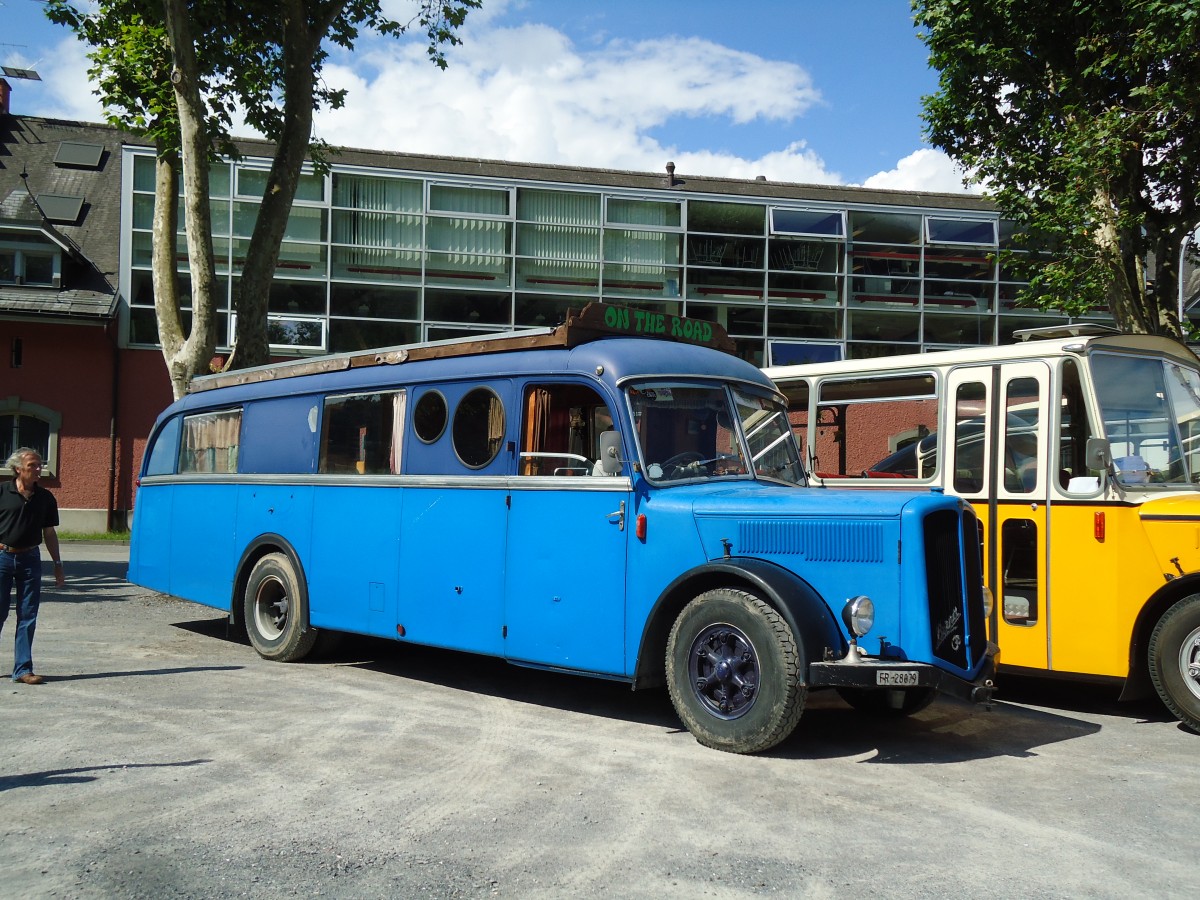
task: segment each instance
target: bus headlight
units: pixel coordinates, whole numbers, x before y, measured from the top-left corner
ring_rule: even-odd
[[[994,609],[994,595],[990,588],[985,584],[982,589],[982,593],[984,605],[985,618],[990,618]]]
[[[864,636],[873,628],[875,612],[873,603],[870,598],[865,595],[861,595],[848,600],[842,609],[842,618],[847,628],[854,637],[859,638]]]

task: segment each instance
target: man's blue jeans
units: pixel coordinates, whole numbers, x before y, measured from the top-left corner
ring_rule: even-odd
[[[7,619],[14,590],[16,598],[16,627],[13,680],[33,672],[32,647],[40,601],[42,571],[40,549],[35,547],[23,553],[15,554],[0,551],[0,631]]]

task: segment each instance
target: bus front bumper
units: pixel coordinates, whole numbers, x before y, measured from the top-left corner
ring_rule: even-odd
[[[889,690],[933,687],[937,692],[969,702],[991,704],[995,691],[994,678],[998,656],[998,647],[989,641],[987,654],[978,674],[974,680],[963,679],[930,664],[859,656],[856,660],[849,656],[842,660],[817,662],[809,665],[808,687],[855,688],[869,690]]]

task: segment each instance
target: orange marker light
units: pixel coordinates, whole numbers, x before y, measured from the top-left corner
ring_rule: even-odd
[[[1099,542],[1105,542],[1105,530],[1106,526],[1105,519],[1105,514],[1102,510],[1094,514],[1094,537]]]
[[[635,534],[639,540],[645,541],[647,532],[647,522],[645,514],[639,514],[636,519]]]

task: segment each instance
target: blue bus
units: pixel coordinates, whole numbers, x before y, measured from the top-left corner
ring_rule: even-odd
[[[981,578],[978,523],[969,505],[945,494],[825,490],[808,486],[782,395],[757,368],[727,352],[733,345],[718,325],[596,303],[551,329],[318,358],[202,377],[156,421],[141,468],[130,554],[130,582],[226,611],[264,658],[295,662],[310,653],[320,631],[348,632],[501,657],[516,664],[619,680],[638,688],[666,685],[680,718],[701,744],[731,752],[765,751],[792,733],[811,690],[835,688],[855,707],[882,715],[915,713],[942,692],[981,703],[991,698],[995,650],[985,636],[988,598]]]

